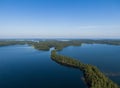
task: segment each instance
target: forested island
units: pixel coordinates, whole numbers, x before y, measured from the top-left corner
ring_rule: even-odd
[[[85,64],[81,62],[80,61],[73,58],[68,57],[61,55],[57,54],[56,52],[63,49],[64,47],[71,46],[81,46],[83,44],[103,44],[116,45],[120,45],[120,40],[93,40],[83,39],[79,40],[77,39],[75,40],[64,41],[54,40],[44,40],[46,41],[39,40],[35,41],[25,40],[21,41],[17,40],[0,40],[0,46],[4,46],[15,45],[19,44],[22,45],[26,44],[30,46],[33,46],[35,49],[40,50],[46,50],[44,51],[48,50],[53,47],[56,49],[51,52],[51,59],[55,61],[60,64],[67,66],[73,67],[79,69],[83,72],[85,81],[89,88],[120,88],[117,84],[112,81],[106,76],[96,67],[92,65],[88,64]]]

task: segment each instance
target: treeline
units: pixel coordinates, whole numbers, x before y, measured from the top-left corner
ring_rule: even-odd
[[[116,45],[120,45],[120,40],[92,40],[88,39],[90,40],[86,40],[82,39],[84,40],[80,39],[82,40],[75,40],[65,41],[51,40],[42,41],[36,42],[30,42],[29,40],[28,44],[34,46],[34,48],[38,49],[39,50],[48,50],[52,47],[55,47],[56,50],[61,50],[65,47],[70,46],[79,46],[83,44],[83,43],[88,44],[103,44]]]
[[[0,46],[4,46],[15,45],[19,44],[22,45],[26,44],[28,42],[22,41],[10,41],[6,40],[8,41],[0,41]]]
[[[31,41],[0,41],[0,46],[6,46],[10,45],[23,44],[27,44],[34,47],[35,49],[42,50],[48,50],[52,47],[54,47],[58,50],[62,50],[63,48],[71,45],[76,46],[80,46],[81,44],[81,42],[70,41],[66,42],[53,40],[48,40],[46,41],[41,41],[37,42]]]
[[[81,41],[82,43],[93,44],[102,44],[115,45],[120,45],[120,39],[105,39],[97,40],[85,39],[80,39],[82,40],[78,40],[76,41]]]
[[[34,42],[30,44],[33,45],[36,49],[41,50],[48,50],[52,47],[55,47],[56,50],[61,50],[65,47],[70,46],[80,46],[81,44],[81,42],[69,41],[65,42],[61,41],[57,41],[53,40],[54,41],[46,41]]]
[[[80,69],[82,72],[83,72],[85,81],[89,88],[120,88],[117,84],[112,81],[100,71],[97,67],[87,64],[85,64],[81,62],[80,61],[73,58],[68,57],[61,55],[57,54],[56,51],[57,50],[53,50],[51,53],[51,58],[58,63],[63,64],[61,65],[69,66]]]
[[[75,40],[65,41],[54,40],[50,40],[42,41],[41,40],[36,42],[37,41],[32,41],[28,40],[30,41],[25,40],[23,41],[18,41],[20,40],[16,41],[12,40],[13,41],[9,40],[4,40],[0,41],[0,46],[17,45],[15,44],[26,44],[30,45],[39,50],[48,50],[52,47],[55,47],[56,50],[61,50],[65,47],[70,46],[79,46],[84,43],[87,44],[105,44],[116,45],[120,45],[120,40],[97,40],[83,39],[76,40],[78,39]]]

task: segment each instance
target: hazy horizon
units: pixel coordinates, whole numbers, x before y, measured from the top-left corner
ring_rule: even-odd
[[[0,39],[13,38],[23,38],[21,39],[28,38],[78,38],[82,39],[83,38],[89,39],[93,38],[94,39],[120,39],[120,1],[118,0],[0,0]]]

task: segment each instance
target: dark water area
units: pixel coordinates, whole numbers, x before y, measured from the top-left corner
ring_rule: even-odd
[[[68,46],[70,47],[65,48],[61,51],[58,53],[60,54],[72,57],[80,60],[81,62],[94,65],[96,66],[111,79],[115,82],[120,85],[120,46],[111,45],[101,44],[83,44],[83,45],[78,47],[72,46]]]
[[[0,88],[86,88],[86,86],[84,82],[83,82],[81,78],[83,76],[81,71],[77,69],[67,67],[60,65],[55,62],[51,60],[50,55],[50,51],[39,51],[27,45],[13,45],[15,46],[10,46],[0,47]],[[63,51],[64,53],[64,50]]]

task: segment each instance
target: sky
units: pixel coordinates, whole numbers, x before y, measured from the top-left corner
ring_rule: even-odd
[[[0,0],[0,38],[111,38],[120,39],[120,0]]]

